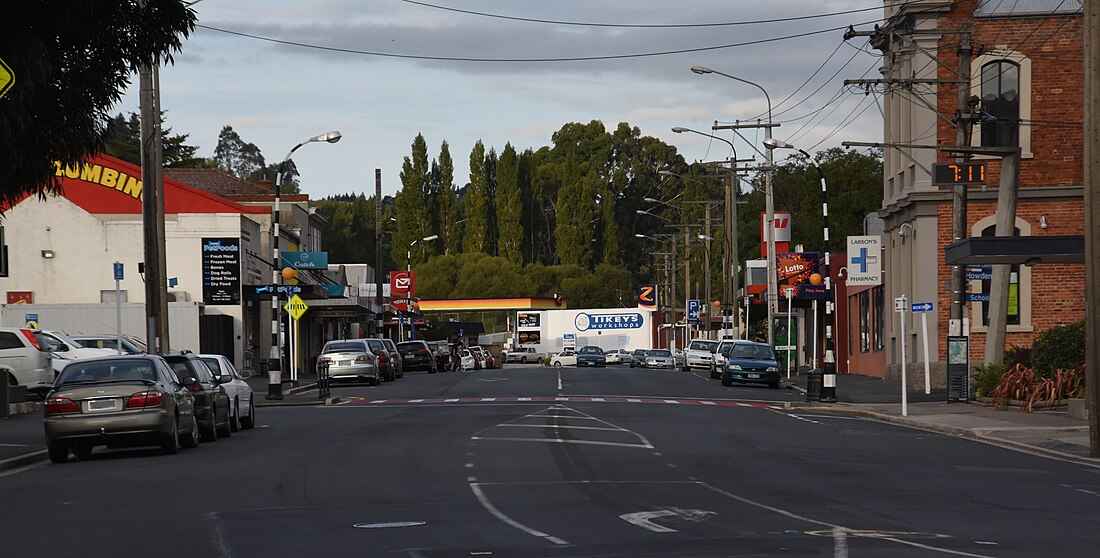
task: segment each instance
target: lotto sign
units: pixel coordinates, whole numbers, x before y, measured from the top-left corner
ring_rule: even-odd
[[[877,286],[882,284],[881,249],[881,236],[847,236],[847,255],[848,263],[847,267],[848,275],[846,281],[847,286]]]
[[[415,292],[414,272],[410,271],[395,271],[390,274],[391,280],[391,296],[395,297],[399,295],[413,296]]]

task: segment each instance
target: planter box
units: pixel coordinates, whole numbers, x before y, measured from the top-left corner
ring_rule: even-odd
[[[1070,418],[1085,420],[1088,420],[1088,411],[1087,400],[1082,398],[1074,398],[1072,399],[1067,399],[1067,411]]]

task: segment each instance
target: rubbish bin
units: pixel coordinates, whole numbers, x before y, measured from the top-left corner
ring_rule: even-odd
[[[808,370],[807,376],[806,402],[820,401],[823,382],[823,370],[819,368]]]

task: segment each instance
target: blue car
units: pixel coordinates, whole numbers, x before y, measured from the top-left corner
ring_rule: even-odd
[[[721,383],[725,386],[731,386],[734,382],[743,383],[756,383],[765,384],[774,389],[780,387],[780,377],[778,360],[771,346],[769,344],[738,340],[723,348],[722,358],[724,362],[721,373]]]

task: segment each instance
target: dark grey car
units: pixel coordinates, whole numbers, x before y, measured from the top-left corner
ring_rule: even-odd
[[[180,382],[194,380],[188,386],[195,399],[195,415],[198,421],[203,441],[216,441],[218,437],[227,437],[231,435],[231,422],[230,401],[225,389],[221,387],[217,379],[209,368],[197,355],[187,351],[163,356]]]
[[[194,379],[180,381],[161,357],[154,355],[132,355],[76,360],[62,371],[47,398],[44,411],[44,425],[49,457],[55,463],[67,462],[71,451],[80,459],[88,457],[95,446],[124,447],[159,445],[164,453],[177,453],[180,447],[195,447],[199,442],[200,433],[194,410],[194,397],[189,388],[196,383]]]

